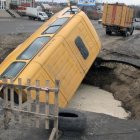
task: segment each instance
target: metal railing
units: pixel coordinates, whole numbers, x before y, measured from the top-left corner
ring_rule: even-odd
[[[2,79],[2,83],[1,84],[4,97],[4,122],[5,128],[8,128],[9,118],[9,111],[11,114],[18,113],[19,113],[18,118],[19,116],[19,121],[21,124],[23,114],[28,115],[29,115],[35,118],[35,125],[38,129],[40,126],[40,122],[42,115],[45,119],[45,129],[50,129],[50,120],[53,120],[54,122],[53,128],[49,137],[49,140],[54,140],[58,139],[58,122],[59,104],[58,94],[59,92],[59,82],[57,79],[55,82],[55,87],[53,88],[49,88],[49,81],[46,81],[46,87],[40,87],[40,81],[38,80],[36,80],[36,82],[35,86],[31,86],[31,80],[28,79],[26,85],[22,85],[22,79],[19,78],[18,80],[18,84],[17,85],[15,84],[14,83],[13,79]],[[44,104],[44,112],[43,114],[40,110],[40,104],[41,104],[39,99],[42,92],[46,94],[46,101]],[[51,106],[53,106],[53,113],[50,113],[50,108],[51,108],[49,102],[49,97],[53,92],[54,94],[54,104],[52,105]],[[16,90],[18,94],[18,105],[14,103],[14,97],[15,96],[14,92]],[[27,97],[26,95],[27,100],[26,103],[23,103],[23,97],[22,99],[23,94],[22,91],[26,92]],[[36,95],[36,99],[34,100],[32,100],[31,96],[31,92],[32,92],[34,91]],[[32,102],[34,101],[35,106],[33,107],[35,108],[33,112]]]

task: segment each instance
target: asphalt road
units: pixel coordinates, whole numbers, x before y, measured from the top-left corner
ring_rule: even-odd
[[[85,126],[85,130],[83,132],[69,131],[65,131],[61,132],[61,136],[60,136],[59,140],[139,140],[140,136],[140,122],[138,121],[129,120],[124,120],[113,117],[107,115],[90,112],[83,112],[86,116],[87,117],[87,121]],[[30,139],[39,140],[47,140],[50,134],[51,133],[42,128],[36,129],[38,128],[34,128],[28,127],[22,123],[23,124],[16,123],[14,124],[12,123],[8,126],[10,127],[6,130],[3,128],[1,123],[0,130],[0,139],[3,140],[32,140]],[[1,111],[0,113],[1,115]]]
[[[37,21],[30,20],[27,18],[15,18],[17,19],[11,18],[0,18],[0,34],[13,33],[30,33],[34,32],[37,28],[43,24],[45,22]],[[98,33],[101,37],[105,36],[105,30],[102,26],[102,24],[98,24],[98,22],[96,21],[92,21],[92,22],[96,29]],[[140,22],[136,22],[135,25],[136,26],[138,26],[139,25],[140,27]]]
[[[8,18],[10,19],[6,18],[0,18],[0,34],[5,34],[9,33],[11,34],[16,33],[14,34],[23,33],[30,33],[34,32],[37,28],[43,24],[43,22],[39,21],[35,21],[29,20],[26,18],[20,19]]]

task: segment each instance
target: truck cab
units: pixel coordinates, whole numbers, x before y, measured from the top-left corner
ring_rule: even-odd
[[[39,20],[44,21],[48,19],[48,15],[44,12],[38,12],[38,18]]]

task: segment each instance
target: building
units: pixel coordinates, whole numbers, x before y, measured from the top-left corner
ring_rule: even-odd
[[[12,4],[13,5],[21,6],[25,4],[26,5],[31,5],[29,6],[33,5],[34,1],[35,0],[0,0],[0,10],[6,9],[10,9],[10,5]]]
[[[6,9],[6,1],[4,0],[0,0],[0,9]]]

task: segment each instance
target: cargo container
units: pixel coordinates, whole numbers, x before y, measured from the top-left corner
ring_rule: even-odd
[[[96,58],[100,50],[101,44],[98,36],[92,24],[88,18],[84,13],[73,7],[73,12],[68,8],[67,8],[55,15],[47,22],[43,25],[33,34],[24,42],[11,53],[3,62],[0,66],[0,79],[5,77],[9,79],[12,78],[14,79],[14,83],[17,84],[18,82],[18,78],[22,78],[23,85],[26,84],[26,79],[31,79],[32,82],[31,85],[34,85],[35,80],[40,80],[41,87],[46,85],[45,80],[50,80],[50,85],[52,86],[56,79],[60,80],[60,85],[59,102],[61,107],[65,107],[68,103],[72,97],[82,81],[91,66]],[[45,94],[42,93],[40,97],[40,101],[44,102],[45,98]],[[24,102],[26,99],[26,94],[23,90],[23,94]],[[53,103],[53,96],[50,96],[50,103],[54,104]],[[32,99],[35,99],[36,97],[34,93],[32,93]],[[15,90],[15,94],[18,95],[16,88]]]
[[[125,5],[126,4],[121,4],[118,3],[114,4],[104,4],[104,5],[102,20],[103,27],[104,25],[106,28],[106,34],[110,35],[113,33],[111,32],[120,33],[122,35],[126,36],[131,35],[132,35],[134,30],[133,23],[133,18],[134,12],[133,8],[130,7]]]

